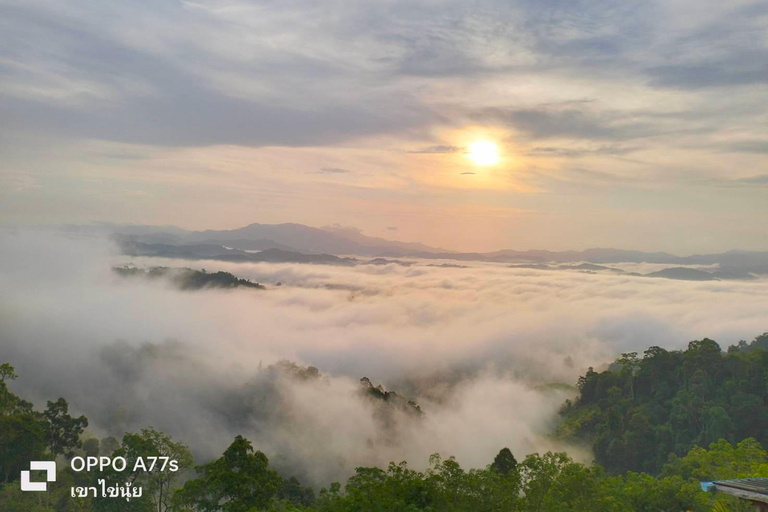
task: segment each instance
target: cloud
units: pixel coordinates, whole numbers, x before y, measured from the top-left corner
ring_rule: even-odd
[[[165,146],[202,146],[216,144],[259,146],[275,144],[293,146],[328,144],[365,135],[415,128],[430,123],[429,108],[389,89],[366,84],[370,76],[356,63],[347,68],[319,56],[308,55],[245,37],[255,31],[280,35],[287,25],[276,21],[290,13],[278,8],[266,17],[249,9],[230,20],[225,12],[178,3],[161,9],[139,4],[88,9],[75,3],[53,16],[46,1],[4,6],[3,38],[7,43],[32,31],[38,35],[23,45],[11,45],[0,64],[4,87],[0,88],[5,127],[70,137],[91,138]],[[129,27],[141,19],[147,31],[142,39],[134,38]],[[317,36],[328,37],[327,19]]]
[[[31,189],[41,188],[36,178],[32,175],[23,171],[11,170],[6,170],[4,168],[0,174],[0,188],[6,192],[11,193],[19,193]]]
[[[710,182],[719,187],[735,187],[740,188],[759,187],[764,185],[768,185],[768,174],[759,174],[735,179],[724,179],[710,180]]]
[[[532,156],[546,156],[568,158],[592,155],[624,155],[634,151],[638,148],[616,145],[603,145],[595,147],[534,147],[527,153]]]
[[[584,137],[606,138],[607,131],[575,112],[566,112],[547,122],[530,104],[566,104],[584,96],[583,80],[590,80],[617,109],[629,99],[645,97],[649,76],[651,87],[702,87],[765,83],[765,52],[751,44],[765,29],[764,6],[754,1],[733,10],[711,2],[707,9],[713,16],[692,17],[684,5],[577,3],[485,0],[469,11],[460,1],[408,5],[396,1],[371,9],[350,1],[334,17],[307,0],[273,5],[268,9],[235,0],[225,6],[204,0],[161,6],[140,3],[106,4],[95,10],[77,1],[54,10],[48,0],[4,4],[0,42],[5,42],[0,68],[4,128],[163,146],[228,144],[305,146],[331,144],[367,136],[403,133],[425,134],[436,125],[449,125],[470,114],[468,105],[481,104],[497,110],[508,110],[522,128],[551,135],[558,122],[566,124],[565,134],[585,127]],[[479,76],[494,84],[540,83],[539,92],[526,91],[514,105],[478,86],[476,95],[465,86]],[[661,98],[658,110],[679,104],[673,98]],[[458,146],[442,145],[424,151],[453,152]],[[138,38],[133,28],[139,22],[147,30]],[[627,92],[615,97],[616,88]]]
[[[768,83],[768,49],[763,45],[754,43],[764,35],[768,9],[763,2],[748,2],[703,18],[703,23],[695,24],[687,30],[670,38],[668,45],[675,50],[668,54],[665,65],[647,67],[645,71],[651,78],[650,83],[652,87],[698,90],[709,88],[731,88],[764,84]]]
[[[578,139],[610,140],[629,139],[645,136],[650,134],[654,131],[648,124],[636,121],[616,113],[606,112],[592,112],[571,108],[562,110],[543,108],[516,110],[493,109],[477,114],[477,118],[506,123],[536,139],[543,139],[559,137]]]
[[[0,6],[0,123],[3,167],[32,169],[42,189],[25,191],[35,199],[7,205],[4,213],[19,221],[133,220],[126,201],[100,201],[102,197],[129,198],[141,189],[144,222],[211,222],[219,226],[234,225],[256,198],[270,221],[335,222],[359,207],[360,193],[373,198],[387,211],[400,211],[413,231],[434,232],[427,224],[448,203],[463,211],[493,202],[497,189],[513,190],[530,210],[559,213],[585,225],[595,219],[575,204],[601,203],[610,219],[641,203],[666,213],[675,205],[688,204],[691,217],[705,218],[715,205],[695,200],[704,180],[691,187],[692,167],[698,175],[728,180],[733,166],[750,169],[749,154],[762,154],[759,145],[738,155],[712,152],[737,135],[746,139],[759,137],[768,102],[762,80],[764,50],[760,45],[766,26],[764,2],[747,0],[738,6],[704,0],[694,10],[683,0],[641,3],[481,0],[469,10],[460,0],[413,4],[397,0],[372,7],[346,0],[333,13],[308,0],[263,3],[240,0],[158,3],[148,2],[105,3],[97,8],[81,1],[13,0]],[[422,200],[470,185],[467,181],[454,183],[460,163],[446,157],[432,173],[410,151],[450,155],[462,152],[472,130],[495,135],[509,157],[503,164],[567,174],[571,159],[591,159],[581,167],[638,178],[634,189],[676,190],[678,196],[660,205],[658,197],[625,190],[630,199],[602,202],[603,190],[581,187],[578,202],[561,200],[561,182],[522,171],[475,183],[480,195],[462,196],[461,201]],[[147,162],[78,150],[97,145],[140,146]],[[354,171],[354,179],[301,180],[326,162]],[[642,162],[618,161],[621,150],[610,146],[627,146],[642,154]],[[215,220],[200,219],[201,203],[219,211]],[[381,228],[368,212],[359,223],[368,231]],[[408,187],[420,186],[417,209]],[[510,232],[520,224],[510,220],[500,230]],[[741,211],[739,225],[752,212]],[[747,235],[739,245],[756,243]]]
[[[468,264],[465,268],[391,265],[343,268],[309,265],[197,262],[132,258],[137,265],[189,266],[226,271],[268,285],[265,291],[231,290],[180,291],[156,282],[119,280],[110,271],[110,265],[128,262],[107,243],[93,239],[21,234],[3,234],[0,246],[0,308],[2,357],[15,365],[21,378],[11,385],[40,407],[47,400],[65,396],[75,412],[88,414],[94,433],[116,435],[151,424],[191,444],[200,462],[219,455],[236,434],[246,435],[280,467],[320,486],[349,475],[355,466],[407,459],[417,467],[433,452],[457,456],[464,466],[480,467],[489,463],[500,448],[507,445],[519,456],[536,450],[571,449],[586,460],[590,455],[559,444],[546,436],[566,395],[544,393],[538,385],[549,382],[573,383],[588,366],[600,367],[621,352],[646,349],[649,345],[683,348],[688,341],[710,335],[724,346],[763,332],[768,321],[768,282],[685,282],[563,272],[554,273],[489,264]],[[419,402],[426,414],[421,420],[392,410],[394,430],[377,420],[377,409],[355,391],[363,375]],[[269,367],[283,359],[318,367],[323,378],[304,382]]]
[[[431,146],[420,149],[419,150],[411,151],[411,153],[422,154],[449,154],[463,152],[465,148],[449,145],[438,145],[436,146]]]
[[[768,154],[768,140],[764,140],[754,139],[756,140],[751,140],[729,143],[724,148],[730,151],[747,153],[764,154]]]
[[[346,169],[329,167],[324,167],[315,172],[318,172],[316,173],[329,174],[348,174],[353,172],[351,171]]]
[[[749,184],[761,185],[768,184],[768,174],[760,174],[762,175],[757,175],[737,180],[734,180],[740,183]]]
[[[385,229],[388,231],[397,231],[398,229],[398,227],[394,226],[387,226]]]
[[[728,60],[717,62],[706,62],[694,65],[672,65],[650,68],[646,71],[652,78],[650,85],[657,87],[667,87],[685,89],[698,89],[712,87],[719,87],[736,86],[768,83],[768,66],[765,62],[768,57],[768,51],[749,56],[745,63],[740,65]]]

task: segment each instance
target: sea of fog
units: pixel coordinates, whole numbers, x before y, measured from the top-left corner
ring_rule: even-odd
[[[238,433],[247,437],[279,467],[319,486],[348,476],[356,466],[407,460],[415,467],[424,467],[430,454],[455,455],[464,466],[485,466],[506,445],[520,458],[533,451],[564,449],[582,460],[589,460],[588,450],[564,445],[551,436],[559,407],[574,391],[548,383],[574,384],[587,367],[602,367],[622,352],[645,350],[649,345],[683,349],[693,338],[712,337],[724,347],[768,330],[768,280],[690,282],[629,276],[510,268],[504,265],[462,262],[467,268],[429,266],[441,262],[412,260],[414,265],[359,265],[354,267],[126,258],[107,240],[18,233],[0,235],[0,361],[13,363],[21,377],[10,386],[42,409],[46,401],[65,396],[74,412],[88,415],[93,436],[115,435],[152,425],[187,443],[201,463],[220,454]],[[226,271],[265,284],[266,290],[251,289],[180,291],[165,281],[119,278],[110,268],[128,263]],[[419,403],[425,415],[417,417],[395,409],[383,420],[377,405],[358,392],[362,376]],[[281,359],[319,368],[322,378],[302,381],[269,369]]]

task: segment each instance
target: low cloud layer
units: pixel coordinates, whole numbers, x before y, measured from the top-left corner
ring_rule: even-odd
[[[709,335],[725,346],[764,332],[768,325],[768,281],[698,283],[564,272],[552,272],[468,263],[466,268],[388,265],[346,268],[306,265],[248,264],[132,259],[136,265],[186,266],[226,271],[268,285],[268,290],[204,290],[184,293],[160,282],[119,279],[110,266],[129,262],[102,240],[0,234],[0,359],[13,363],[21,377],[12,387],[42,407],[45,400],[66,396],[75,412],[88,414],[94,434],[113,435],[153,424],[190,444],[201,462],[220,453],[237,433],[247,436],[280,467],[320,486],[349,474],[355,466],[407,459],[415,465],[424,464],[429,454],[456,455],[462,464],[484,467],[504,445],[520,456],[536,450],[567,449],[586,459],[588,454],[548,439],[558,408],[568,393],[542,390],[542,385],[554,382],[572,383],[589,366],[601,366],[623,351],[642,350],[653,344],[680,349],[690,340]],[[396,408],[385,409],[359,392],[359,379],[364,376],[418,402],[425,414],[419,418]],[[321,370],[319,378],[303,379],[272,366],[285,359]]]

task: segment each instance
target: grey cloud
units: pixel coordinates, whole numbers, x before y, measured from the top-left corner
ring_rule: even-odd
[[[581,148],[575,147],[571,148],[565,147],[534,147],[527,153],[532,156],[572,157],[577,157],[587,155],[624,155],[636,151],[636,147],[619,146],[615,145],[607,145],[594,148]]]
[[[352,173],[352,171],[346,169],[330,167],[324,167],[315,172],[326,174],[345,174]]]
[[[745,153],[768,154],[768,140],[749,140],[737,142],[729,143],[724,146],[725,149],[731,151]]]
[[[628,183],[633,181],[633,180],[620,176],[606,172],[592,170],[581,168],[570,168],[566,171],[569,173],[575,174],[578,178],[600,183],[609,183],[613,184],[620,183]]]
[[[635,2],[481,1],[470,7],[459,1],[434,3],[386,2],[371,6],[348,1],[330,17],[322,7],[303,1],[242,4],[236,15],[208,2],[167,4],[142,3],[89,5],[72,2],[53,10],[45,0],[3,5],[0,38],[5,60],[0,70],[5,87],[0,88],[0,126],[5,131],[22,131],[160,145],[238,144],[255,146],[328,144],[367,135],[425,131],[434,124],[451,123],[466,107],[448,104],[435,109],[420,94],[421,86],[493,74],[579,78],[601,81],[604,75],[624,69],[627,83],[638,83],[650,75],[652,86],[693,88],[762,83],[766,74],[764,50],[747,50],[742,40],[733,41],[733,31],[745,26],[753,33],[765,29],[758,3],[704,27],[683,31],[685,36],[667,42],[653,21],[666,12],[654,3]],[[602,139],[629,138],[659,131],[658,127],[574,110],[559,113],[499,106],[496,113],[478,118],[510,122],[537,137],[564,136]],[[275,46],[243,36],[256,33],[295,43]],[[697,48],[722,49],[708,61],[697,60]],[[425,152],[452,152],[458,148],[437,145]],[[145,29],[146,37],[132,39],[137,24]],[[649,46],[655,54],[642,52]]]
[[[758,42],[765,35],[768,6],[763,2],[754,2],[726,10],[714,21],[694,27],[667,42],[669,51],[664,53],[666,64],[647,67],[644,71],[651,77],[650,86],[694,90],[715,87],[730,87],[747,86],[768,83],[768,48]]]
[[[768,185],[768,174],[764,174],[760,175],[757,175],[737,180],[740,183],[748,184],[763,185]]]
[[[174,55],[133,47],[93,27],[99,23],[99,16],[94,9],[94,23],[81,23],[65,16],[58,18],[31,3],[29,7],[4,7],[4,33],[0,41],[25,41],[21,44],[10,44],[12,58],[28,67],[37,66],[45,72],[38,81],[57,69],[64,84],[73,79],[87,80],[88,84],[66,102],[36,97],[0,96],[3,129],[28,131],[156,145],[204,145],[226,143],[258,146],[327,144],[368,134],[418,128],[429,124],[436,116],[414,99],[364,85],[367,75],[359,78],[321,61],[299,57],[289,51],[264,52],[253,65],[206,59],[204,53],[191,46],[174,48]],[[267,94],[246,97],[218,88],[191,70],[217,66],[209,73],[265,83],[285,97],[274,98]],[[177,7],[152,13],[173,29],[183,28],[188,15],[180,10],[177,18],[168,17]],[[331,97],[335,82],[346,79],[359,84],[352,87],[347,100]],[[27,70],[6,67],[0,69],[6,81],[25,81]],[[54,56],[46,61],[37,61],[38,45],[47,45]],[[314,97],[318,100],[311,106],[297,106],[292,95]],[[143,5],[123,14],[143,16]],[[124,82],[141,84],[141,90],[126,89]],[[89,97],[96,85],[105,97]],[[206,28],[218,28],[213,19]],[[40,37],[28,38],[30,31]]]
[[[438,145],[436,146],[432,146],[413,151],[410,153],[423,154],[449,154],[456,153],[464,151],[464,148],[458,146],[448,145]]]
[[[620,114],[600,112],[594,113],[576,109],[555,110],[545,109],[503,110],[499,109],[492,109],[476,115],[477,119],[486,119],[508,124],[536,138],[564,137],[578,139],[597,139],[612,140],[629,139],[646,136],[655,133],[650,125],[632,120],[624,120]]]
[[[597,67],[626,65],[624,55],[635,52],[638,46],[645,45],[656,37],[658,9],[652,2],[623,2],[619,3],[603,0],[593,1],[583,0],[571,2],[560,0],[550,0],[543,2],[524,0],[526,15],[524,27],[534,38],[537,53],[556,60],[558,65],[566,67],[584,65]]]
[[[768,185],[768,174],[758,174],[742,178],[734,179],[712,179],[702,180],[702,183],[720,187],[737,187],[741,188],[756,187],[760,187]]]
[[[684,64],[660,66],[647,69],[647,73],[652,77],[649,85],[657,87],[667,87],[687,89],[698,89],[711,87],[736,86],[768,83],[768,51],[758,55],[745,56],[745,62],[741,63],[725,60],[688,65]]]
[[[271,145],[300,145],[328,144],[361,135],[419,126],[425,121],[418,114],[398,116],[397,119],[352,107],[340,106],[311,111],[304,111],[286,107],[278,107],[225,97],[195,86],[177,88],[174,94],[137,99],[128,106],[117,105],[114,109],[96,110],[74,110],[15,99],[0,107],[6,116],[3,124],[6,129],[20,129],[45,133],[50,132],[90,138],[98,138],[133,143],[175,146],[225,144],[237,144],[254,146]]]

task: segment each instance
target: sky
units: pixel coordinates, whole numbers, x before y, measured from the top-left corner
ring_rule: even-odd
[[[567,1],[563,0],[411,1],[157,1],[0,0],[0,224],[109,222],[175,225],[190,229],[228,229],[256,222],[355,226],[366,234],[459,250],[625,248],[689,254],[734,249],[768,250],[768,7],[764,0]],[[481,166],[467,154],[478,141],[494,146],[499,162]]]

